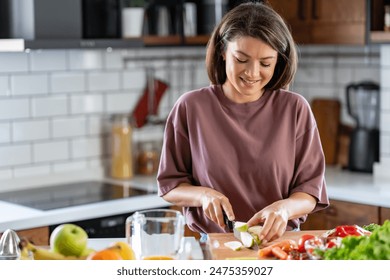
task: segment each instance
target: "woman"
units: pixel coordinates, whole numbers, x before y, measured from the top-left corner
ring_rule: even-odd
[[[206,61],[208,75],[211,81],[210,86],[186,93],[179,98],[168,117],[165,131],[163,147],[158,175],[159,195],[169,202],[183,207],[188,226],[194,231],[202,233],[226,232],[223,211],[230,220],[247,221],[249,225],[262,224],[261,239],[265,242],[278,238],[287,230],[297,230],[309,213],[325,208],[329,204],[324,177],[325,162],[317,127],[309,105],[302,96],[285,89],[294,78],[297,65],[297,53],[291,34],[280,16],[267,5],[258,3],[246,3],[238,6],[227,13],[214,31],[207,46]]]

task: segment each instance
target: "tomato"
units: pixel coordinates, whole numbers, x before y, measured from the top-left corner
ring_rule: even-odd
[[[301,236],[298,242],[298,250],[299,252],[304,253],[305,251],[305,246],[304,246],[306,241],[310,239],[315,238],[315,236],[310,234],[305,234]]]

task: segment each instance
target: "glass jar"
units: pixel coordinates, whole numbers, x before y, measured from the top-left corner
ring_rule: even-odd
[[[123,114],[119,114],[117,115],[113,115],[112,119],[111,150],[112,154],[111,171],[111,177],[119,179],[128,179],[132,178],[134,174],[133,165],[133,143],[132,139],[133,135],[132,119],[129,115]]]
[[[390,5],[385,5],[385,9],[384,22],[384,30],[388,32],[390,31]]]
[[[158,151],[157,150],[153,142],[144,142],[140,143],[140,148],[137,160],[138,169],[138,173],[144,175],[151,175],[156,173],[158,169],[159,161]]]

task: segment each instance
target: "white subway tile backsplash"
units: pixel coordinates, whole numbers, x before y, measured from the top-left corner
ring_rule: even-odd
[[[380,147],[381,153],[386,154],[390,156],[390,133],[382,133],[383,135],[381,136]]]
[[[118,72],[92,72],[87,75],[88,85],[88,90],[91,91],[100,91],[115,90],[119,90],[120,88],[120,73]]]
[[[69,98],[71,98],[71,113],[74,114],[83,114],[98,113],[103,112],[104,108],[103,99],[103,95],[101,94],[89,94],[87,95],[73,95]]]
[[[382,67],[381,74],[381,88],[384,89],[390,89],[390,66],[384,66],[386,67]]]
[[[0,167],[6,167],[18,165],[29,164],[32,162],[31,153],[31,148],[29,144],[24,144],[22,145],[18,145],[0,146]]]
[[[28,57],[29,57],[27,53],[0,53],[0,73],[6,73],[23,72],[27,72],[29,69]]]
[[[53,97],[38,98],[34,98],[32,101],[32,113],[34,117],[46,117],[64,115],[68,113],[68,100],[66,96],[51,96]]]
[[[390,46],[387,44],[382,44],[380,48],[381,53],[380,64],[383,66],[390,66]]]
[[[360,81],[369,80],[378,83],[380,82],[380,73],[381,71],[378,66],[370,66],[372,67],[366,66],[368,67],[356,67],[354,70],[354,80],[356,81]]]
[[[381,94],[380,99],[381,97],[380,104],[381,110],[383,110],[390,111],[390,88],[382,88],[381,90]]]
[[[139,70],[132,69],[134,70],[129,70],[123,71],[122,78],[122,88],[125,89],[144,89],[146,85],[147,80],[145,71],[142,69],[137,69]]]
[[[103,67],[103,51],[97,50],[72,50],[68,51],[69,61],[70,62],[68,62],[70,70],[85,70],[102,69]]]
[[[25,141],[31,141],[38,140],[49,139],[50,135],[49,120],[30,120],[28,121],[15,121],[12,125],[12,138],[14,142]]]
[[[10,99],[8,100],[1,100],[0,103],[0,120],[11,119],[16,119],[29,117],[30,112],[29,105],[29,100],[27,99]]]
[[[11,169],[0,169],[0,180],[7,180],[12,179],[13,173]]]
[[[90,116],[88,119],[87,131],[88,135],[101,135],[105,133],[109,132],[109,122],[108,118],[103,117],[100,115],[98,116]]]
[[[390,111],[382,111],[380,115],[380,131],[386,132],[386,133],[390,132]]]
[[[90,137],[86,138],[80,138],[72,140],[71,146],[72,151],[71,153],[72,155],[72,159],[76,159],[100,156],[104,154],[103,143],[102,139],[99,137]]]
[[[67,172],[71,171],[84,170],[88,168],[88,162],[84,160],[79,160],[81,161],[76,161],[60,163],[55,163],[53,166],[54,172],[57,173]]]
[[[34,143],[33,146],[33,158],[34,162],[39,163],[41,163],[53,161],[65,160],[69,159],[69,145],[68,141],[54,141],[52,142],[46,142]]]
[[[44,165],[37,165],[24,167],[20,167],[14,168],[14,176],[17,178],[26,177],[37,176],[41,176],[50,175],[51,171],[50,165],[46,164],[42,164]]]
[[[313,68],[306,65],[299,66],[296,75],[295,82],[300,83],[309,83],[313,84],[320,83],[321,81],[322,73],[322,69],[320,68]]]
[[[116,50],[118,51],[106,51],[103,56],[104,60],[105,69],[122,69],[124,65],[123,59],[124,51]]]
[[[106,97],[106,112],[111,113],[127,113],[132,112],[139,99],[141,95],[141,93],[137,91],[133,92],[135,93],[124,93],[108,94]]]
[[[8,76],[0,76],[0,97],[6,96],[10,95],[10,91],[9,82]]]
[[[11,125],[8,123],[0,123],[0,143],[9,143],[11,140]]]
[[[73,117],[71,118],[67,118],[53,119],[52,122],[52,132],[53,138],[71,137],[82,136],[86,135],[86,118],[84,117]]]
[[[54,93],[68,93],[81,92],[86,90],[86,78],[84,73],[75,71],[76,72],[67,72],[53,73],[51,76],[51,91]]]
[[[349,84],[353,82],[353,68],[345,67],[344,67],[340,65],[340,67],[333,69],[335,73],[334,78],[335,76],[335,78],[334,82],[341,87],[344,87]]]
[[[67,66],[67,58],[65,50],[46,50],[44,51],[38,50],[30,52],[31,64],[31,71],[53,71],[66,70]]]
[[[11,86],[13,95],[22,95],[43,94],[48,94],[49,90],[49,80],[47,74],[28,74],[24,75],[11,75]]]

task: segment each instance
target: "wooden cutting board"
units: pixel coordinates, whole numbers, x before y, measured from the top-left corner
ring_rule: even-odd
[[[216,260],[222,260],[232,258],[257,258],[257,249],[253,249],[243,248],[239,251],[235,251],[223,245],[226,242],[237,240],[232,233],[209,233],[208,236],[208,252],[211,259]],[[267,246],[279,241],[287,239],[292,239],[298,242],[299,238],[304,234],[311,234],[316,236],[324,233],[324,230],[312,230],[310,231],[290,231],[286,232],[282,237],[272,242],[267,243]]]
[[[326,164],[337,164],[338,139],[340,120],[340,115],[341,105],[339,99],[327,99],[317,98],[312,101],[311,105],[313,113],[317,123],[318,128],[325,157]]]

